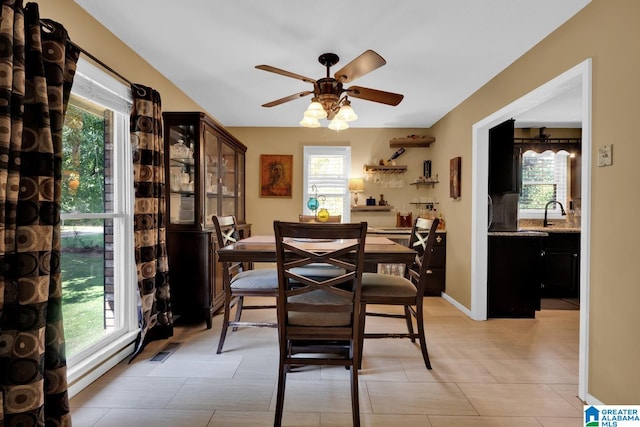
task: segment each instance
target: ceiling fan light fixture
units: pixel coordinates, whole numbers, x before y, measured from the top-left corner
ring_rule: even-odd
[[[350,104],[351,101],[345,100],[343,104],[340,108],[335,118],[346,122],[350,122],[355,120],[358,118]]]
[[[315,118],[309,117],[305,115],[305,116],[299,123],[301,126],[311,128],[316,128],[321,126],[320,122]]]
[[[338,119],[340,118],[335,117],[330,123],[328,127],[329,129],[338,131],[347,129],[350,126],[343,120]]]
[[[308,107],[304,114],[305,117],[315,119],[319,119],[327,117],[327,113],[320,102],[318,102],[315,98]]]

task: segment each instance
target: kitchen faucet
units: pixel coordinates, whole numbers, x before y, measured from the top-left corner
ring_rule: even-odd
[[[556,200],[550,200],[545,206],[544,216],[543,227],[547,227],[549,225],[553,225],[547,221],[547,213],[549,205],[556,203],[560,205],[561,213],[561,215],[566,216],[566,213],[562,203]]]

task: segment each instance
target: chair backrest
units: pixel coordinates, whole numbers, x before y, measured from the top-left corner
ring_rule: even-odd
[[[212,216],[216,236],[216,240],[218,248],[221,248],[237,242],[239,240],[239,236],[236,225],[236,220],[234,216]],[[223,271],[223,287],[226,289],[232,277],[244,269],[243,263],[237,262],[222,263]]]
[[[315,216],[311,215],[299,215],[299,222],[309,223],[310,222],[320,222]],[[340,223],[341,221],[341,215],[330,215],[327,221],[324,221],[324,223]]]
[[[344,339],[350,335],[353,337],[357,328],[361,281],[367,223],[330,224],[302,223],[274,221],[279,288],[278,303],[278,327],[282,346],[284,341],[298,339]],[[341,275],[320,277],[304,274],[305,266],[319,264],[330,265],[343,270]]]
[[[418,252],[412,267],[407,269],[407,278],[413,282],[417,287],[419,299],[423,297],[425,287],[430,274],[429,267],[436,239],[436,231],[439,221],[437,218],[433,220],[429,220],[422,218],[416,218],[413,225],[410,240],[410,247]]]
[[[234,216],[213,216],[213,221],[216,234],[217,242],[220,247],[224,247],[228,245],[236,242],[239,240],[239,236],[236,225],[236,220]]]

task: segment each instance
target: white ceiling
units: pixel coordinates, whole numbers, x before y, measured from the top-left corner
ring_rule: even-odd
[[[316,59],[324,52],[335,52],[341,59],[331,74],[368,49],[372,49],[386,59],[386,65],[347,84],[404,94],[404,100],[396,107],[353,98],[352,105],[359,117],[352,127],[429,127],[586,5],[591,0],[363,0],[310,2],[297,0],[237,0],[229,1],[193,0],[179,2],[174,0],[75,0],[78,4],[226,126],[296,127],[309,101],[307,97],[269,108],[260,107],[264,103],[313,88],[310,83],[253,68],[260,63],[316,79],[325,77],[326,70]],[[571,96],[549,101],[549,107],[527,117],[528,122],[553,128],[553,122],[574,122],[580,118],[575,106],[581,94],[577,91]]]

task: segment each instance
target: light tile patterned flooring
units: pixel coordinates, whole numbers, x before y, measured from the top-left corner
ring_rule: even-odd
[[[402,426],[423,427],[505,427],[520,426],[569,427],[582,425],[582,403],[577,397],[579,312],[570,310],[543,310],[533,319],[493,319],[483,322],[472,321],[442,298],[430,297],[425,303],[427,338],[433,370],[426,370],[418,347],[405,339],[366,340],[364,348],[363,368],[360,372],[360,406],[362,427]],[[248,328],[229,333],[222,354],[215,354],[222,317],[218,314],[210,331],[203,324],[177,327],[173,339],[151,343],[133,363],[123,362],[71,399],[73,427],[178,426],[182,427],[273,426],[277,369],[277,333],[275,329]],[[341,367],[311,367],[288,375],[283,424],[287,426],[332,427],[351,425],[348,371]],[[405,327],[402,320],[368,317],[367,330],[372,331],[381,325],[400,331]],[[149,360],[169,342],[181,343],[162,363]],[[247,317],[262,320],[275,319],[275,313],[252,311]]]

